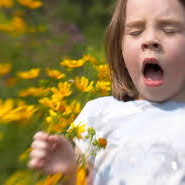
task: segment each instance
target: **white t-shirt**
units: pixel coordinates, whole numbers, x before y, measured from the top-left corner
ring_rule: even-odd
[[[144,100],[140,100],[125,102],[117,100],[110,96],[89,101],[86,105],[75,121],[75,123],[83,122],[87,124],[87,127],[93,127],[96,131],[97,136],[106,138],[108,143],[107,148],[98,153],[95,159],[91,159],[94,165],[94,185],[185,185],[185,103],[180,103],[172,101],[161,103],[154,103]],[[76,144],[85,152],[87,148],[87,143],[80,141]]]

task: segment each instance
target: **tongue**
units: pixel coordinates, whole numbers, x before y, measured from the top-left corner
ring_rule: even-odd
[[[150,68],[151,69],[147,69],[144,76],[145,76],[146,79],[152,81],[159,81],[163,79],[163,74],[162,70],[159,70],[155,71],[154,69]]]

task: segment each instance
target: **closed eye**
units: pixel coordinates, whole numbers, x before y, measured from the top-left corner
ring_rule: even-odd
[[[165,28],[167,29],[163,29],[164,32],[168,34],[172,34],[177,32],[177,30],[176,29],[172,29],[168,28],[170,29]]]
[[[137,36],[141,34],[143,32],[141,31],[133,31],[129,32],[129,35],[133,36]]]

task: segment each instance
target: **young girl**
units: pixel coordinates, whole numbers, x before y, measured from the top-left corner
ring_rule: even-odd
[[[74,122],[78,123],[81,121],[96,129],[98,136],[107,138],[108,144],[106,150],[99,152],[95,159],[91,158],[89,160],[93,167],[94,171],[89,173],[89,184],[100,185],[180,185],[185,184],[185,145],[183,144],[185,127],[185,21],[185,0],[118,0],[116,6],[113,16],[107,31],[106,40],[106,45],[107,57],[111,71],[113,87],[113,96],[101,98],[88,102],[80,114]],[[66,184],[75,184],[75,173],[76,168],[75,157],[75,153],[70,143],[63,137],[56,135],[52,136],[42,132],[38,132],[34,137],[34,141],[32,145],[33,150],[31,153],[30,167],[36,169],[49,173],[62,173],[70,177]],[[83,153],[86,149],[86,143],[77,142],[76,145],[80,148]]]

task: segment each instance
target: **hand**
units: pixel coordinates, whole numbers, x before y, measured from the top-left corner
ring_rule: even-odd
[[[39,132],[35,134],[33,138],[34,140],[31,146],[32,150],[30,154],[30,161],[28,164],[29,167],[43,172],[48,174],[61,173],[64,175],[70,176],[70,175],[75,173],[76,171],[76,159],[73,147],[71,143],[65,137],[58,135],[50,135],[44,132]]]

